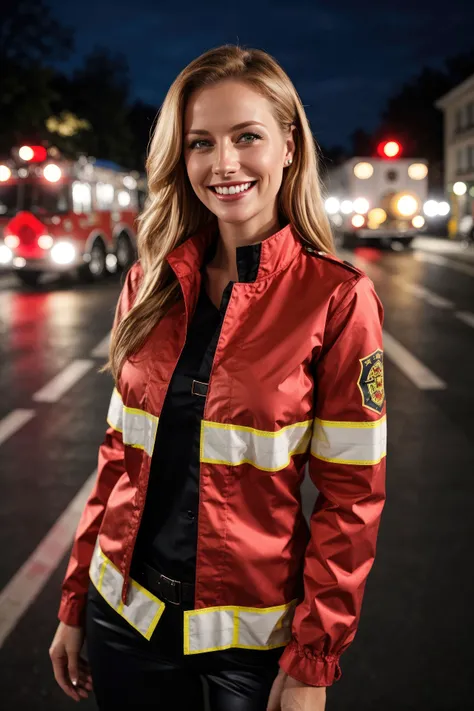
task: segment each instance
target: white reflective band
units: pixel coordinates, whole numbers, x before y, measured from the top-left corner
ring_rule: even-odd
[[[374,465],[380,462],[382,458],[386,456],[386,416],[378,420],[365,422],[343,422],[322,420],[317,417],[314,421],[314,430],[311,449],[313,456],[324,461],[353,465]]]
[[[150,457],[152,456],[157,430],[159,418],[144,411],[134,408],[124,406],[120,395],[116,389],[114,389],[110,403],[107,419],[108,424],[123,435],[123,443],[130,446],[145,450]]]
[[[101,550],[97,539],[89,571],[90,579],[104,599],[108,602],[115,611],[119,614],[133,627],[149,641],[165,608],[164,603],[131,578],[128,593],[126,606],[122,603],[121,596],[124,579],[122,575]]]
[[[291,625],[297,600],[290,603],[276,607],[264,608],[254,608],[231,606],[208,608],[197,610],[184,611],[184,654],[189,655],[231,648],[262,649],[269,649],[286,645],[291,639]]]
[[[201,424],[201,461],[206,463],[225,464],[236,466],[245,463],[251,464],[257,468],[266,471],[278,471],[287,467],[293,454],[306,452],[310,441],[312,420],[288,426],[276,431],[267,431],[257,430],[249,427],[211,422],[203,420]]]

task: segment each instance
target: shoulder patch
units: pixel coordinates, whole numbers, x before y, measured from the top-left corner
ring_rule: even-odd
[[[354,273],[359,275],[363,275],[363,272],[349,262],[344,261],[335,255],[322,251],[320,251],[313,247],[303,244],[303,248],[307,253],[312,255],[317,258],[321,258],[325,261],[330,262]]]
[[[361,367],[360,374],[358,381],[358,386],[362,396],[362,405],[367,408],[378,413],[382,411],[385,400],[383,363],[383,351],[380,349],[377,350],[361,359],[360,360]]]

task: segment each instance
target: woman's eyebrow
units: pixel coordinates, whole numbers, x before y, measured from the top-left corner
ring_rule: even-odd
[[[234,131],[252,125],[257,125],[266,126],[262,123],[257,121],[247,121],[235,125],[229,130]],[[185,134],[188,135],[192,133],[202,135],[210,135],[209,131],[201,129],[191,129]]]

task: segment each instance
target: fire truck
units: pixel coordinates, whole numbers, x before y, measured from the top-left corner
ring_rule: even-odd
[[[12,269],[22,283],[33,286],[44,272],[76,272],[83,281],[99,280],[109,272],[127,269],[136,258],[136,218],[142,207],[146,196],[145,178],[136,172],[128,172],[111,162],[80,155],[76,160],[67,159],[55,147],[35,146],[23,146],[13,149],[8,160],[0,161],[0,265]]]
[[[379,243],[398,249],[409,246],[415,236],[426,227],[425,216],[431,215],[436,202],[436,214],[445,215],[449,212],[449,203],[428,200],[428,167],[426,159],[401,158],[401,146],[397,141],[389,140],[378,145],[376,157],[354,157],[328,170],[326,185],[328,196],[325,202],[326,211],[333,226],[337,244],[350,247],[365,243]]]

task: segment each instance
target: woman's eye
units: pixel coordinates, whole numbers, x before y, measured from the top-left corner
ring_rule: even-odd
[[[250,133],[248,132],[243,134],[239,137],[238,142],[243,138],[249,137],[253,140],[242,141],[245,143],[253,143],[257,140],[259,140],[263,137],[256,133]],[[189,149],[193,149],[197,148],[198,149],[202,147],[200,144],[210,143],[206,140],[202,139],[198,139],[189,144]]]

